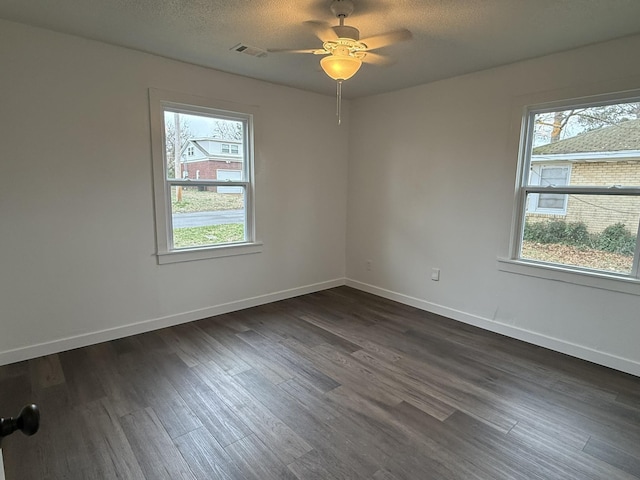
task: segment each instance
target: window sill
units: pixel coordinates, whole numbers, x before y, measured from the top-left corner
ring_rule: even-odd
[[[178,250],[170,252],[157,253],[158,265],[192,261],[233,256],[260,253],[262,252],[263,242],[253,242],[249,243],[235,244],[184,250]]]
[[[557,266],[504,258],[498,258],[498,268],[500,271],[567,283],[635,295],[640,295],[640,280],[634,278],[624,277],[603,273],[599,273],[575,270]]]

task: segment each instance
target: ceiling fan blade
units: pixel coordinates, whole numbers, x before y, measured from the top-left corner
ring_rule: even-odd
[[[395,31],[386,33],[359,40],[367,46],[366,51],[373,50],[404,41],[410,40],[412,37],[411,31],[405,29]]]
[[[272,53],[305,53],[318,55],[322,55],[330,53],[325,50],[321,48],[322,49],[268,49],[267,52]]]
[[[363,58],[362,57],[362,62],[365,63],[372,64],[380,66],[388,66],[396,62],[393,58],[386,56],[370,52],[367,52]]]
[[[333,29],[331,25],[325,22],[315,21],[305,21],[304,24],[310,27],[318,38],[323,42],[332,41],[336,40],[338,37],[336,33]]]

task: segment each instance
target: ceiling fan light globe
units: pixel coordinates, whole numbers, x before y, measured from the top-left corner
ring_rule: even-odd
[[[339,56],[331,55],[321,59],[320,64],[325,73],[331,78],[337,81],[347,80],[357,73],[362,64],[360,59],[349,56]]]

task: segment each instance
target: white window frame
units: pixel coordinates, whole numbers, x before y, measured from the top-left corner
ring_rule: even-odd
[[[257,253],[262,252],[262,243],[256,240],[255,227],[255,214],[254,155],[255,127],[254,120],[258,112],[256,107],[249,106],[186,94],[150,88],[149,95],[152,155],[154,185],[157,255],[158,264],[163,264]],[[242,121],[245,125],[245,160],[244,171],[247,177],[240,181],[233,182],[202,179],[168,179],[166,172],[167,165],[165,149],[164,111],[169,111]],[[245,189],[245,240],[240,242],[184,249],[174,249],[172,243],[171,186],[189,186],[238,186]]]
[[[640,295],[640,226],[636,234],[637,242],[631,271],[628,275],[586,268],[527,259],[520,257],[527,204],[527,195],[544,193],[565,194],[626,195],[640,196],[640,187],[615,187],[605,186],[601,187],[572,185],[562,186],[542,186],[528,185],[528,178],[531,166],[532,144],[534,127],[533,120],[536,114],[568,109],[629,102],[640,102],[640,90],[630,90],[621,92],[542,103],[535,105],[526,105],[520,115],[521,127],[519,131],[520,137],[518,152],[518,168],[513,220],[511,232],[510,253],[508,258],[498,258],[499,269],[507,272],[571,283],[631,294]]]

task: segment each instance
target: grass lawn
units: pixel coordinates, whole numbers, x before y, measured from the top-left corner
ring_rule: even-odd
[[[240,209],[244,208],[244,199],[242,194],[234,193],[220,193],[208,191],[198,191],[197,187],[182,187],[182,199],[179,203],[176,198],[176,192],[177,188],[171,188],[172,198],[172,213],[186,213],[207,211],[232,210]]]
[[[239,224],[226,224],[196,227],[179,228],[174,230],[174,248],[184,248],[206,246],[243,241],[244,239],[244,225]]]

